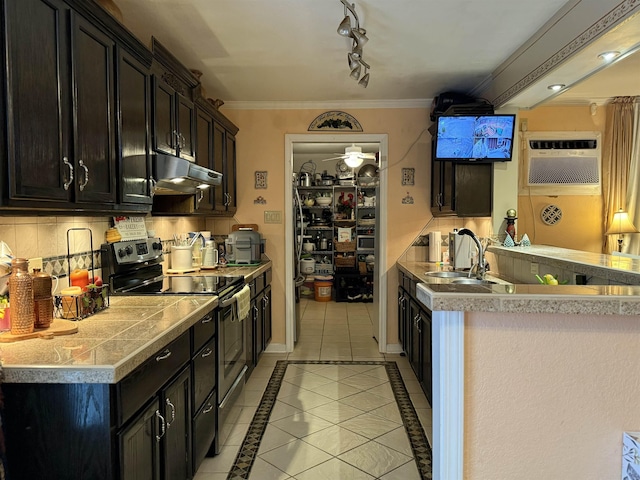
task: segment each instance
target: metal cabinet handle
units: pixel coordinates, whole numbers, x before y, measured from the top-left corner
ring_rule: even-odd
[[[83,191],[89,181],[89,171],[88,167],[84,164],[83,160],[79,160],[79,166],[83,168],[85,172],[84,177],[84,181],[79,187],[80,191]]]
[[[204,409],[202,413],[204,414],[208,413],[212,411],[214,407],[213,406],[210,402],[205,409]]]
[[[262,300],[265,307],[268,306],[269,302],[269,298],[267,296],[263,296]]]
[[[73,165],[69,162],[67,157],[63,157],[63,162],[69,169],[69,177],[68,181],[65,181],[63,185],[64,190],[68,190],[74,178],[74,173],[73,175],[74,170]]]
[[[198,206],[203,199],[204,197],[204,191],[201,189],[200,189],[197,194],[196,201],[196,203]]]
[[[201,319],[201,323],[203,324],[210,323],[212,320],[213,322],[213,315],[209,314],[210,315],[207,315]]]
[[[156,435],[156,441],[159,442],[165,434],[166,430],[166,422],[164,418],[160,413],[158,409],[155,412],[156,417],[160,420],[160,426],[161,430],[160,435]]]
[[[257,306],[255,304],[253,307],[254,312],[253,319],[256,320],[257,320],[259,312],[259,310]]]
[[[156,357],[156,361],[158,362],[166,359],[171,356],[171,351],[167,349],[163,352],[163,353],[157,356]]]
[[[224,206],[229,206],[231,203],[231,198],[230,194],[225,192],[224,195],[225,195],[225,199]]]
[[[185,148],[186,146],[186,140],[185,136],[181,133],[178,133],[178,139],[180,148]]]
[[[205,358],[211,355],[214,352],[209,348],[207,346],[206,350],[203,351],[201,355],[201,358]]]
[[[153,176],[151,176],[150,178],[149,176],[150,190],[150,196],[153,198],[155,194],[155,187],[157,182]]]
[[[175,421],[176,413],[175,405],[171,402],[169,398],[166,399],[166,403],[171,409],[171,422],[167,421],[166,423],[166,427],[169,428],[174,421]]]
[[[421,325],[420,324],[422,320],[420,314],[418,313],[414,318],[414,323],[416,328],[419,333],[422,333]]]

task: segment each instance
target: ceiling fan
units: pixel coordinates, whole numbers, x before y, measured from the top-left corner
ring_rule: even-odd
[[[356,168],[360,166],[363,162],[363,160],[368,159],[376,160],[377,158],[376,153],[363,153],[361,147],[360,147],[353,144],[345,148],[345,154],[335,153],[336,157],[333,157],[322,160],[323,161],[335,160],[338,159],[343,160],[346,165],[351,168]]]

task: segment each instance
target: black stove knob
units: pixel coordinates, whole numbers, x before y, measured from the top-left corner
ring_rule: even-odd
[[[124,250],[125,249],[120,248],[118,251],[118,256],[121,258],[125,256],[126,256],[126,254]]]
[[[129,244],[125,249],[125,251],[127,255],[131,255],[133,253],[133,249]]]
[[[153,242],[152,247],[155,250],[162,250],[162,246],[161,242]]]

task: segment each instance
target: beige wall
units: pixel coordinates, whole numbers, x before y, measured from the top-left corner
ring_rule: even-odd
[[[285,134],[306,134],[309,125],[315,117],[326,110],[225,110],[224,114],[239,127],[237,154],[238,182],[238,212],[235,218],[241,223],[257,223],[261,233],[266,237],[266,253],[274,262],[273,289],[273,331],[272,342],[285,344],[285,216],[290,214],[285,205],[285,189],[290,187],[290,180],[284,178],[285,164]],[[424,130],[430,125],[428,109],[417,108],[413,109],[351,109],[345,110],[360,122],[365,134],[388,134],[389,192],[387,205],[388,233],[385,239],[387,262],[383,270],[388,276],[388,305],[387,326],[388,344],[397,343],[397,315],[395,303],[397,284],[395,262],[431,218],[429,203],[430,185],[430,134]],[[278,210],[283,212],[283,224],[263,224],[264,210]],[[254,174],[255,170],[266,170],[268,174],[268,189],[254,189]],[[401,168],[415,168],[415,186],[401,186]],[[402,199],[408,193],[414,198],[414,204],[403,204]],[[267,205],[253,204],[259,194],[267,200]]]
[[[604,231],[602,222],[603,214],[603,205],[602,196],[578,195],[545,196],[535,195],[529,196],[521,193],[518,198],[518,219],[516,225],[518,237],[526,232],[533,244],[545,244],[597,253],[601,253]],[[606,107],[597,108],[596,115],[591,115],[589,106],[576,106],[554,107],[540,107],[530,111],[521,111],[519,115],[520,121],[524,120],[528,121],[528,132],[548,131],[600,131],[604,140],[604,134],[606,115]],[[563,213],[562,220],[554,226],[548,226],[541,221],[540,213],[549,203],[560,207]],[[524,155],[520,155],[519,166],[520,171],[524,171]]]
[[[465,364],[464,479],[477,480],[512,479],[525,480],[551,479],[612,480],[621,478],[621,453],[622,431],[640,431],[640,410],[637,405],[640,391],[637,373],[640,368],[640,325],[636,316],[567,315],[563,316],[517,314],[465,313]]]

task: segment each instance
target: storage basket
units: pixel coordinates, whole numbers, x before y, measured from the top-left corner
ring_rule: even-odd
[[[348,241],[342,242],[334,241],[335,249],[338,252],[352,252],[356,250],[356,242],[354,241]]]
[[[349,267],[355,267],[355,262],[356,258],[357,257],[353,256],[341,257],[339,256],[335,258],[335,263],[336,267],[342,267],[340,268]]]
[[[99,287],[95,287],[89,290],[76,295],[55,295],[54,299],[55,311],[55,317],[70,320],[80,320],[101,311],[109,306],[109,289],[107,284]]]

